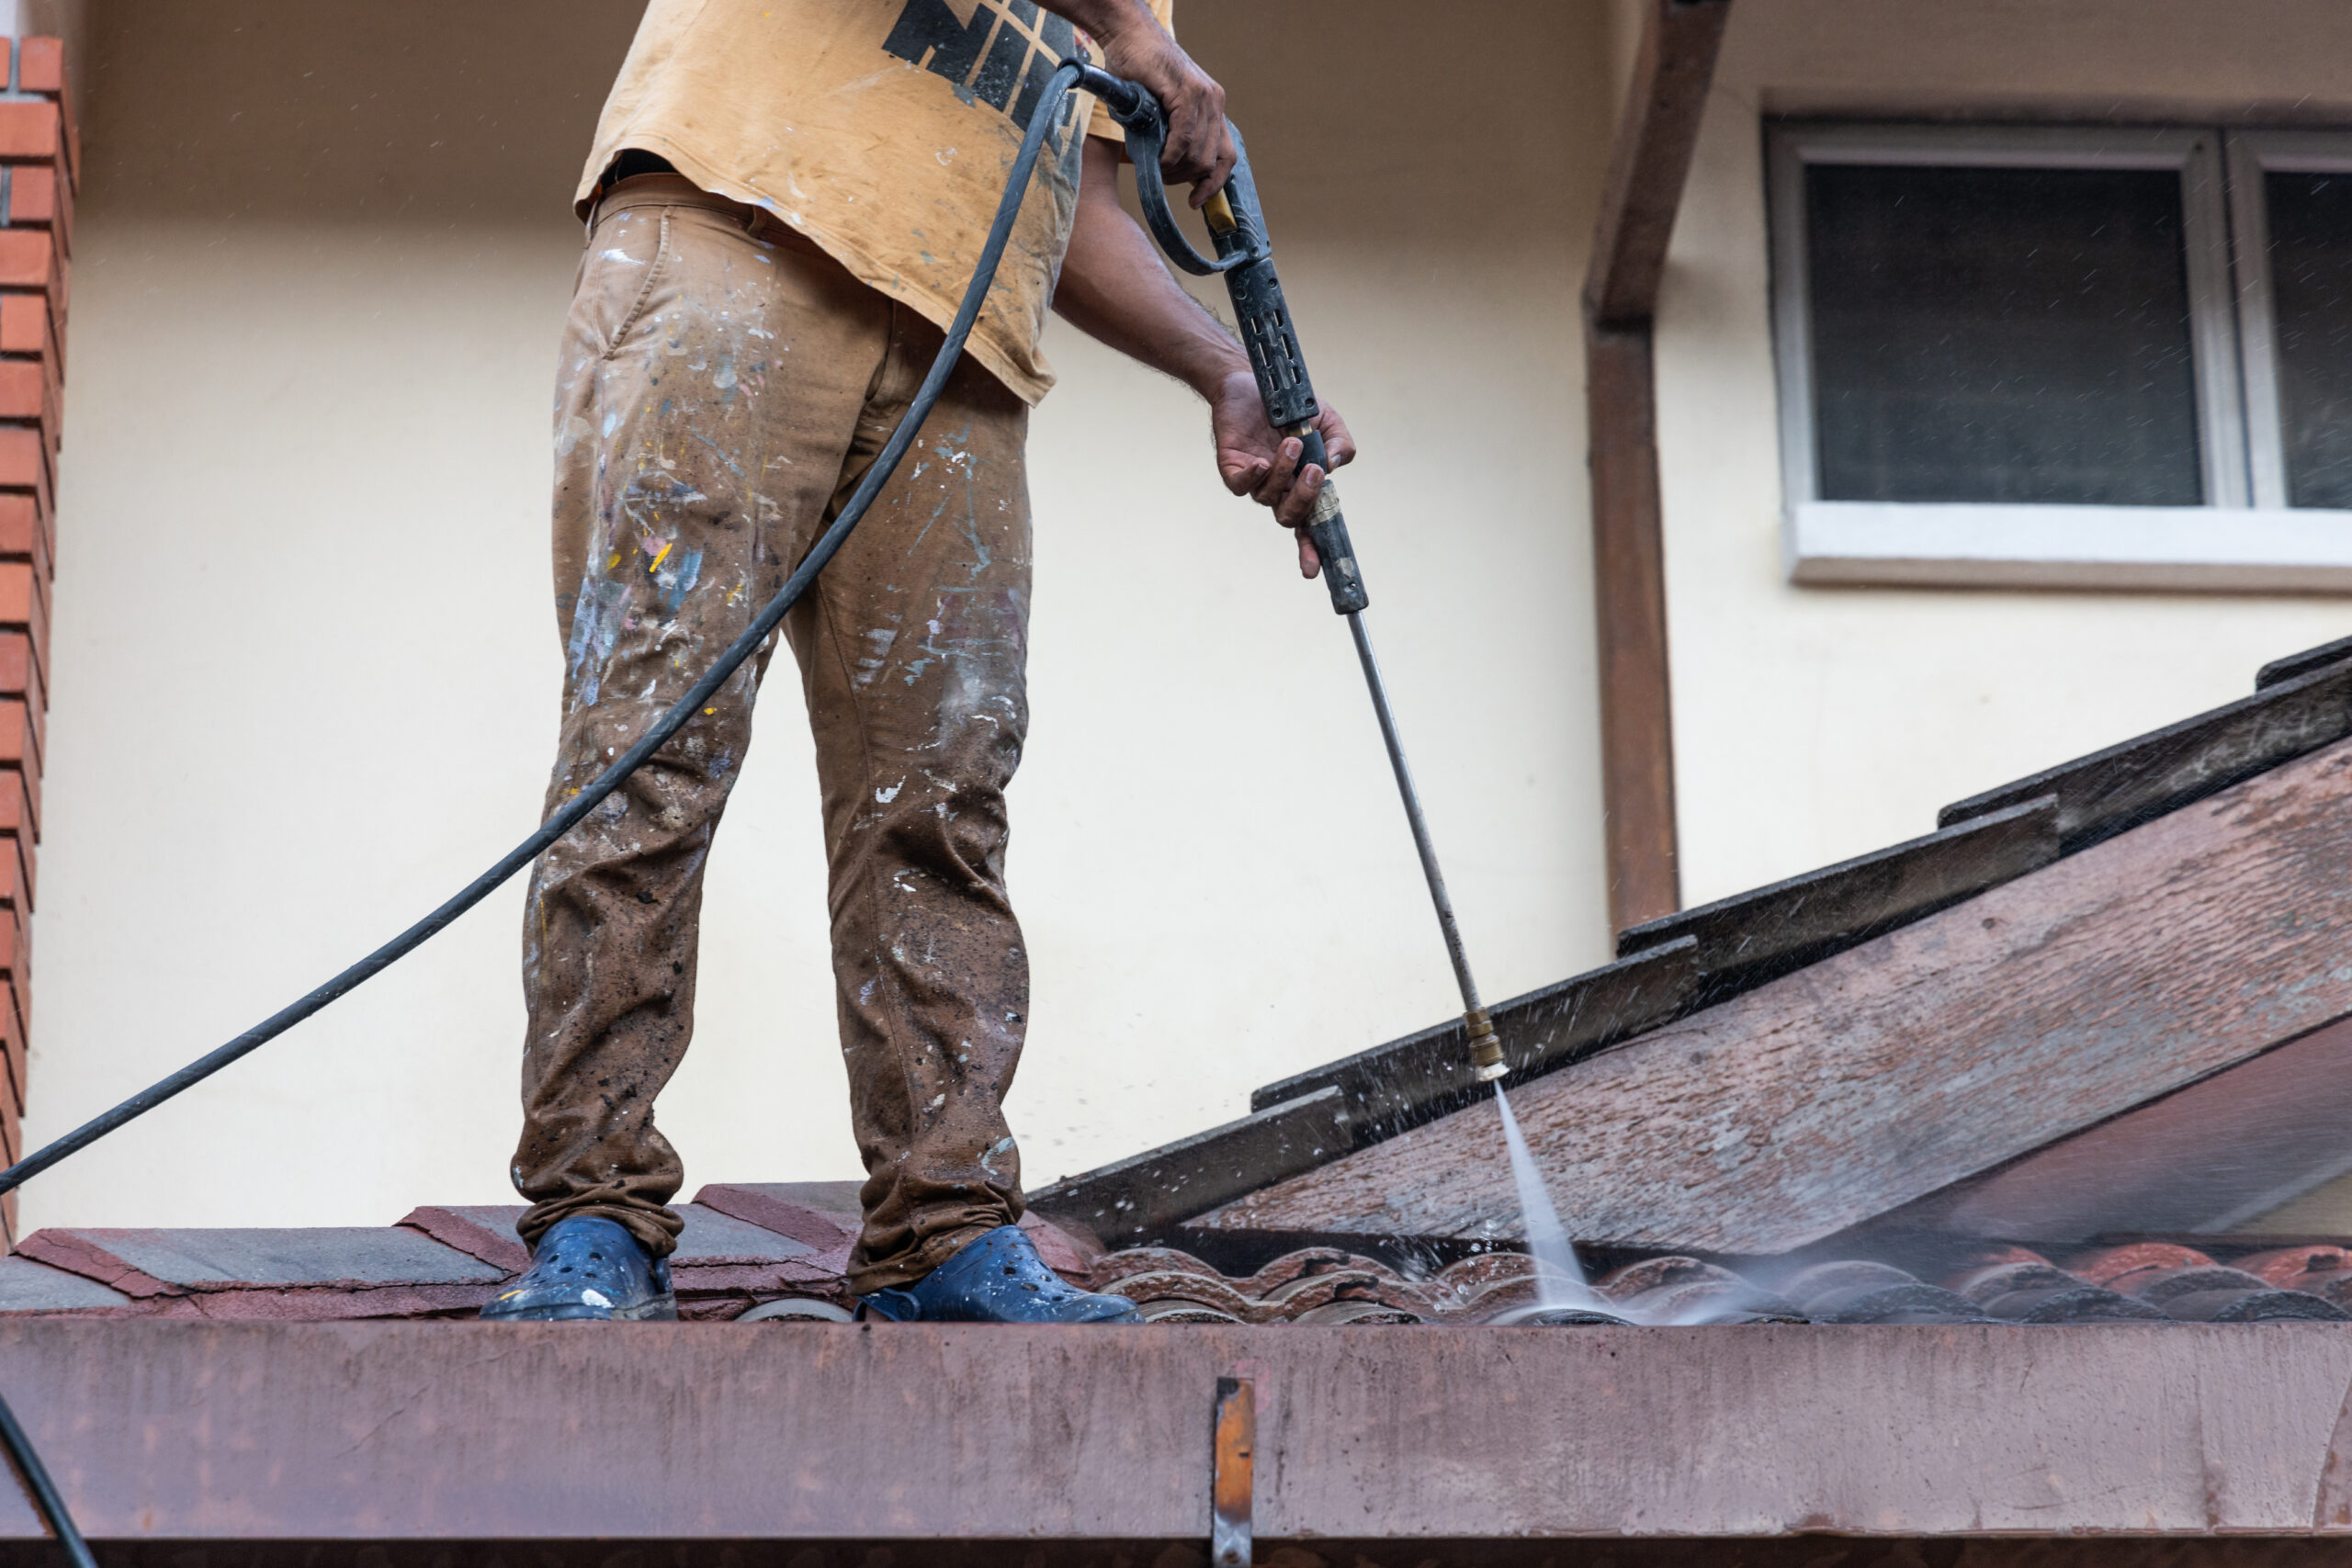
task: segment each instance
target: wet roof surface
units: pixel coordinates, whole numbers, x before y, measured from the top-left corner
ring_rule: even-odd
[[[1862,1258],[1739,1270],[1698,1257],[1656,1256],[1619,1265],[1586,1286],[1551,1273],[1517,1250],[1486,1251],[1421,1272],[1329,1247],[1293,1249],[1246,1275],[1227,1275],[1192,1253],[1157,1246],[1103,1253],[1043,1221],[1026,1222],[1045,1258],[1074,1282],[1130,1296],[1150,1322],[1323,1325],[1632,1323],[1640,1325],[2222,1322],[2352,1319],[2352,1251],[2331,1244],[2203,1251],[2172,1242],[2138,1242],[2050,1257],[2021,1248],[1966,1244],[1955,1266],[1916,1272]],[[420,1208],[396,1227],[277,1230],[41,1230],[0,1262],[0,1314],[303,1321],[471,1316],[525,1255],[512,1229],[517,1207]],[[689,1224],[673,1264],[684,1316],[694,1321],[846,1316],[847,1215],[792,1196],[809,1190],[784,1185],[709,1187],[684,1210]],[[723,1212],[714,1201],[764,1218],[762,1224]],[[829,1229],[841,1245],[820,1249]]]

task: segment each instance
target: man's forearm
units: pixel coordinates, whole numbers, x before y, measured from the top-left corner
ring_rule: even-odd
[[[1109,142],[1090,138],[1078,211],[1054,302],[1057,312],[1107,345],[1186,383],[1206,399],[1227,377],[1250,369],[1244,351],[1215,318],[1174,280],[1149,238],[1116,202],[1117,153]]]

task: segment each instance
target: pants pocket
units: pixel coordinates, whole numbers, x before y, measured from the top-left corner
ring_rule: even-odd
[[[591,238],[574,298],[579,327],[598,345],[602,359],[614,359],[646,313],[671,257],[673,215],[668,208],[638,207],[625,209],[598,223]]]

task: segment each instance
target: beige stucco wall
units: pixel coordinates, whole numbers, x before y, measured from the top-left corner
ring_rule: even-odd
[[[1929,830],[1939,805],[2249,692],[2254,670],[2268,658],[2352,632],[2352,606],[2341,599],[1792,588],[1780,558],[1781,486],[1759,125],[1765,112],[1838,110],[1892,115],[1957,111],[2213,119],[2342,118],[2352,107],[2343,64],[2352,48],[2352,15],[2324,0],[2086,0],[2060,6],[2030,0],[1736,0],[1667,277],[1658,333],[1675,736],[1685,898],[1697,903]]]
[[[552,739],[559,662],[544,564],[548,381],[580,235],[564,207],[595,109],[633,23],[628,1],[141,0],[96,11],[65,446],[28,1135],[48,1137],[266,1014],[421,913],[529,829]],[[1187,0],[1180,22],[1248,128],[1319,386],[1350,414],[1366,450],[1348,486],[1380,640],[1464,918],[1490,994],[1511,995],[1604,957],[1576,290],[1607,121],[1608,5],[1321,0],[1288,5],[1272,34],[1252,0]],[[1446,1017],[1450,984],[1342,626],[1287,567],[1288,542],[1216,486],[1199,413],[1182,391],[1061,332],[1050,345],[1066,380],[1036,420],[1033,482],[1039,529],[1031,758],[1015,787],[1012,878],[1035,954],[1035,1034],[1011,1108],[1036,1180],[1238,1115],[1253,1085]],[[513,888],[407,964],[250,1062],[26,1190],[26,1224],[381,1224],[417,1202],[502,1201],[521,1028]],[[711,871],[699,1043],[661,1110],[695,1183],[854,1176],[824,967],[820,849],[806,733],[787,682],[772,700]]]

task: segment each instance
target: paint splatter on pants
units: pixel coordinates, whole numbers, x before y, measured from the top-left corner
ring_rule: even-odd
[[[1005,800],[1026,733],[1024,660],[1030,551],[1023,402],[967,358],[894,479],[786,623],[816,742],[829,860],[833,967],[854,1124],[867,1174],[852,1287],[864,1292],[917,1280],[978,1232],[1019,1218],[1018,1155],[1000,1109],[1023,1042],[1028,978],[1022,936],[1004,890]],[[567,656],[564,719],[547,807],[552,811],[644,731],[751,622],[843,503],[908,405],[942,340],[936,327],[853,276],[789,230],[664,176],[627,182],[602,205],[576,287],[558,382],[554,545],[557,604]],[[744,755],[770,645],[613,797],[540,860],[528,890],[524,970],[529,1021],[514,1184],[534,1203],[519,1227],[528,1241],[568,1214],[602,1214],[664,1255],[683,1224],[667,1206],[684,1179],[679,1156],[654,1126],[655,1102],[692,1035],[701,886],[714,832]],[[780,1141],[803,1108],[774,1108]]]

